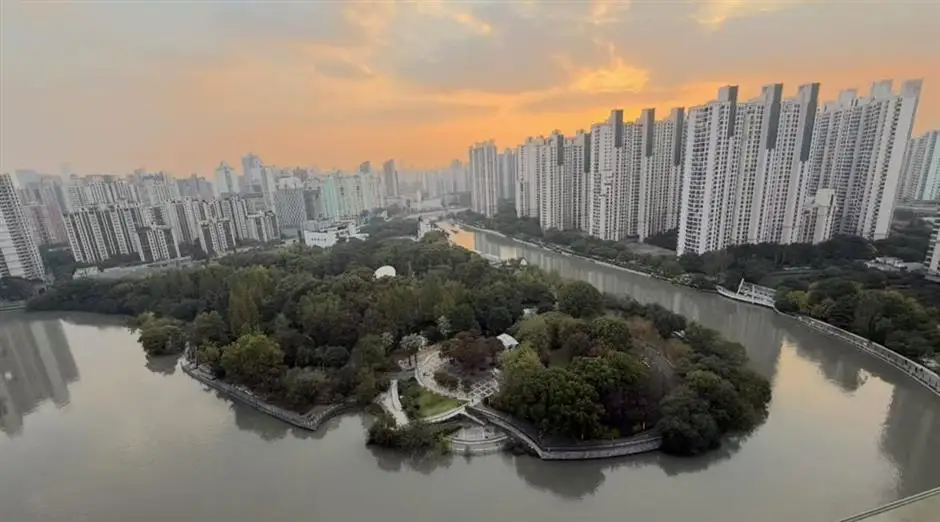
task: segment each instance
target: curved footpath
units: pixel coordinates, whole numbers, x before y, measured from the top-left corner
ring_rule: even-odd
[[[483,405],[467,406],[468,411],[506,431],[515,439],[527,446],[537,456],[543,460],[586,460],[608,458],[639,454],[659,450],[662,444],[662,438],[651,431],[644,432],[631,437],[606,441],[595,441],[567,446],[556,446],[543,444],[536,435],[530,434],[527,428],[510,416]]]
[[[352,402],[330,405],[325,410],[315,414],[310,413],[302,415],[270,404],[258,397],[244,390],[219,380],[185,360],[181,365],[184,372],[191,377],[233,399],[244,403],[293,426],[310,431],[316,431],[326,421],[339,414],[348,411],[356,405]]]

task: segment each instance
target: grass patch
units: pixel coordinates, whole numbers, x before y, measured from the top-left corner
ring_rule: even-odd
[[[399,390],[402,406],[407,415],[413,419],[418,419],[437,415],[451,410],[460,406],[462,402],[452,398],[444,396],[420,386],[413,378],[399,384]]]

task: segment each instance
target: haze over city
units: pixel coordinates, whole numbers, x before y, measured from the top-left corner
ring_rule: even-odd
[[[786,1],[610,2],[576,2],[252,2],[4,2],[2,6],[2,132],[0,172],[24,168],[56,173],[65,162],[77,173],[125,174],[139,166],[183,176],[193,172],[209,176],[222,159],[234,165],[250,150],[276,165],[305,165],[352,170],[362,161],[395,157],[405,169],[445,166],[453,157],[466,160],[468,144],[491,138],[501,147],[514,147],[530,135],[549,134],[554,128],[568,134],[607,118],[611,108],[621,108],[630,121],[648,106],[665,115],[672,106],[695,106],[713,99],[720,85],[740,84],[742,100],[757,95],[763,84],[783,82],[788,97],[803,83],[821,82],[821,100],[833,100],[841,89],[854,88],[865,95],[874,80],[924,78],[913,134],[940,127],[940,57],[935,49],[940,3],[907,1],[882,3]]]

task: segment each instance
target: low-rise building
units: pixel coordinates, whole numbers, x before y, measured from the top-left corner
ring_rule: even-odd
[[[307,246],[325,248],[331,247],[342,241],[350,239],[357,239],[364,240],[368,238],[368,234],[361,233],[357,225],[351,222],[349,223],[339,224],[328,227],[320,227],[316,230],[303,230],[302,233],[304,242]]]

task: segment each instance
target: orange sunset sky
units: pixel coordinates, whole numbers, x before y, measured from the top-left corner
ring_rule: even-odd
[[[184,175],[196,172],[207,176],[222,159],[236,165],[249,150],[273,165],[352,169],[362,161],[395,158],[406,169],[432,168],[466,156],[468,144],[492,138],[501,148],[556,129],[569,133],[604,119],[611,108],[621,108],[633,119],[643,107],[656,107],[662,116],[670,107],[700,104],[712,99],[721,84],[740,84],[745,97],[755,96],[764,83],[783,82],[788,96],[802,83],[821,81],[823,99],[833,99],[842,88],[856,88],[864,94],[873,80],[923,78],[925,82],[914,133],[940,127],[940,0],[870,1],[757,0],[507,1],[382,1],[74,1],[38,2],[2,0],[2,86],[0,172],[26,167],[57,174],[64,162],[80,173],[126,173],[138,167]]]

